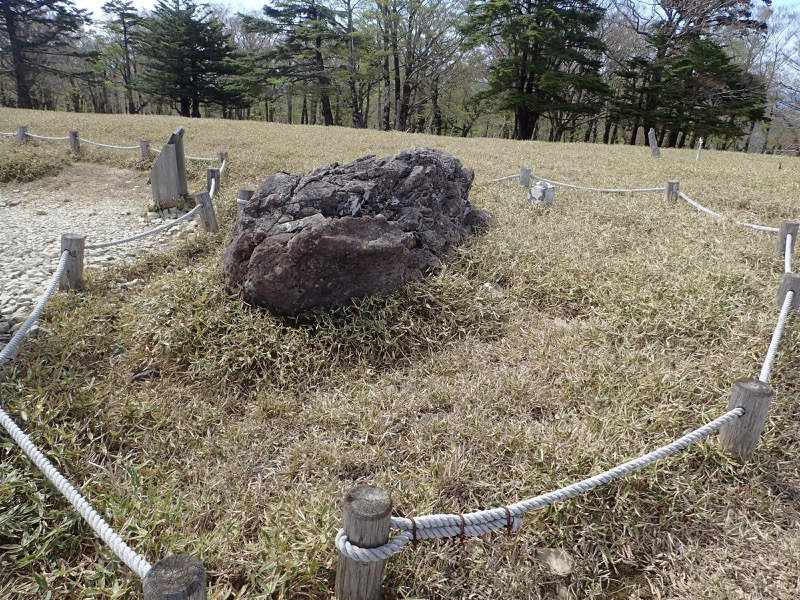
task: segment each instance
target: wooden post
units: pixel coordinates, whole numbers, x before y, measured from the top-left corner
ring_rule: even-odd
[[[214,183],[214,195],[220,192],[220,169],[216,168],[208,168],[207,171],[207,189],[210,195],[211,194],[212,186],[212,180]]]
[[[800,307],[800,275],[792,273],[784,273],[783,277],[780,283],[776,299],[778,306],[782,307],[784,301],[787,293],[790,291],[794,292],[790,308],[793,309]]]
[[[791,235],[792,239],[791,243],[790,254],[793,254],[797,238],[798,232],[800,228],[800,223],[786,220],[781,222],[778,234],[776,238],[775,251],[779,255],[783,256],[785,252],[785,247],[787,235]]]
[[[228,152],[219,152],[218,154],[218,158],[220,165],[228,159]]]
[[[678,200],[679,194],[679,181],[669,181],[666,183],[665,196],[665,200],[675,202]]]
[[[237,211],[236,215],[238,219],[243,212],[245,206],[254,194],[254,190],[244,189],[240,189],[237,193]]]
[[[71,149],[74,155],[79,154],[80,150],[80,142],[78,134],[78,131],[69,131],[69,141]]]
[[[59,289],[63,290],[80,289],[82,286],[84,250],[85,246],[85,236],[73,234],[63,234],[61,240],[61,252],[69,251],[66,267],[59,283]]]
[[[161,560],[152,567],[143,580],[144,600],[206,600],[206,574],[202,563],[193,557],[185,555],[173,555]]]
[[[696,161],[699,161],[700,159],[703,147],[703,138],[701,137],[698,142],[698,146],[696,154]]]
[[[392,505],[389,493],[382,489],[372,486],[357,486],[349,491],[344,497],[343,528],[351,544],[365,548],[379,547],[388,541],[390,517]],[[387,560],[367,562],[360,562],[340,554],[338,560],[335,588],[336,597],[340,600],[378,600],[381,595],[381,584]]]
[[[651,151],[651,157],[660,157],[660,150],[657,143],[656,134],[653,128],[651,127],[648,134],[648,138]]]
[[[217,233],[219,230],[211,198],[208,192],[200,192],[195,195],[196,204],[201,206],[200,216],[205,230],[209,233]]]
[[[151,171],[151,191],[156,208],[161,209],[179,206],[181,198],[187,195],[188,190],[183,143],[184,127],[178,127],[163,147]]]
[[[745,378],[738,380],[734,383],[733,390],[728,406],[728,411],[738,407],[744,408],[745,412],[741,417],[726,424],[720,429],[718,439],[723,449],[733,455],[742,462],[746,462],[752,455],[758,443],[774,393],[769,385],[756,379]]]
[[[26,141],[27,137],[27,126],[18,126],[17,132],[17,136],[19,141],[22,142]]]
[[[519,182],[521,186],[526,188],[530,188],[531,184],[532,172],[532,168],[525,167],[520,169]]]
[[[141,157],[146,159],[150,157],[150,144],[149,140],[143,140],[139,142]]]

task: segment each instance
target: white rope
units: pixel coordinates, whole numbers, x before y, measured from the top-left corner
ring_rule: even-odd
[[[750,223],[735,221],[736,224],[742,226],[757,230],[776,233],[779,231],[779,228],[758,225]]]
[[[17,133],[0,132],[0,135],[7,137],[16,137]]]
[[[144,558],[133,551],[74,487],[70,484],[0,406],[0,423],[28,457],[57,489],[72,505],[117,556],[143,580],[152,566]]]
[[[51,137],[36,135],[26,131],[26,136],[31,137],[37,139],[53,141],[60,141],[69,140],[69,136],[65,137]]]
[[[163,224],[153,229],[126,238],[102,243],[92,244],[87,244],[85,247],[86,250],[93,250],[111,247],[134,241],[173,227],[181,222],[189,219],[196,215],[201,209],[201,205],[196,205],[192,210],[178,218]]]
[[[492,180],[491,180],[487,183],[495,183],[508,180],[516,179],[520,178],[519,177],[518,173],[517,175],[513,175],[496,179]]]
[[[219,159],[215,158],[209,158],[199,157],[185,156],[186,161],[187,160],[193,160],[200,161],[213,162]]]
[[[782,305],[777,324],[772,336],[759,378],[760,381],[768,383],[773,365],[787,320],[791,307],[794,292],[790,290],[787,292]]]
[[[722,215],[711,210],[705,207],[694,201],[685,194],[679,191],[679,196],[683,199],[688,203],[699,210],[708,214],[716,218],[722,218]]]
[[[157,153],[158,154],[159,154],[163,151],[152,147],[151,146],[150,151]]]
[[[220,174],[221,176],[224,172],[227,165],[227,158],[222,161],[220,168]]]
[[[341,553],[355,560],[366,562],[386,559],[412,540],[415,532],[418,539],[480,535],[505,528],[515,529],[521,523],[519,515],[583,493],[640,469],[673,454],[698,441],[726,424],[742,416],[745,411],[740,407],[727,412],[718,418],[672,442],[639,458],[629,461],[597,475],[554,491],[531,498],[509,506],[463,514],[439,514],[422,516],[411,519],[396,517],[391,518],[390,526],[403,531],[378,548],[361,548],[350,544],[343,529],[337,533],[335,543]]]
[[[628,193],[651,192],[661,192],[665,190],[665,187],[651,188],[621,189],[616,189],[594,188],[574,185],[548,179],[532,174],[532,178],[552,185],[587,191],[591,191],[603,193]]]
[[[216,178],[212,178],[209,190],[209,196],[213,199],[216,192]]]
[[[785,273],[792,273],[791,266],[791,257],[793,237],[791,233],[787,233],[785,243],[785,262],[784,260],[785,267]]]
[[[92,145],[111,149],[124,150],[136,150],[140,149],[140,146],[119,146],[104,144],[96,142],[82,138],[77,138],[82,142]]]
[[[64,272],[69,255],[69,251],[65,250],[62,254],[56,270],[48,284],[43,295],[28,318],[23,323],[9,342],[0,352],[0,368],[5,363],[10,361],[16,355],[18,348],[24,340],[32,326],[39,317],[47,302],[54,292]]]

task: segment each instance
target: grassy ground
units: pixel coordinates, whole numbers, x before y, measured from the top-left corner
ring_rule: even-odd
[[[792,158],[715,153],[665,150],[657,161],[643,148],[457,139],[342,129],[164,118],[58,114],[2,109],[0,131],[25,123],[34,134],[59,136],[71,129],[92,140],[126,146],[144,138],[160,144],[177,125],[185,125],[187,154],[212,156],[226,150],[231,158],[220,199],[223,234],[200,237],[125,269],[124,277],[144,277],[144,288],[122,292],[113,284],[120,273],[90,274],[85,293],[58,295],[45,313],[47,333],[25,346],[9,381],[0,385],[0,401],[131,545],[153,562],[171,553],[192,553],[207,566],[211,598],[324,598],[332,596],[341,496],[356,483],[378,484],[390,490],[398,515],[474,510],[514,502],[585,477],[659,446],[724,412],[733,380],[757,376],[777,315],[775,296],[784,261],[773,253],[774,236],[708,218],[684,203],[667,204],[660,194],[606,195],[560,189],[551,208],[532,207],[516,185],[486,183],[528,165],[545,178],[599,187],[651,187],[675,178],[693,199],[738,220],[771,225],[800,216],[800,161]],[[792,316],[772,376],[776,395],[759,449],[745,467],[732,462],[711,439],[624,480],[529,515],[518,533],[457,542],[441,540],[406,549],[389,561],[385,584],[387,598],[795,598],[800,581],[800,407],[800,342]],[[494,214],[492,230],[458,250],[443,273],[392,295],[295,321],[280,320],[226,295],[221,287],[219,254],[227,239],[237,188],[256,187],[266,175],[423,145],[449,150],[477,172],[470,200]],[[138,598],[141,583],[100,543],[4,435],[0,440],[0,598]],[[574,560],[572,574],[557,575],[540,559],[545,548],[563,548]],[[137,155],[87,148],[83,160],[136,167]],[[154,377],[135,382],[130,377],[149,369]]]

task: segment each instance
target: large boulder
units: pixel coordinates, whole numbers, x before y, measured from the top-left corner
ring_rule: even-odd
[[[313,308],[326,308],[373,294],[392,292],[407,281],[421,279],[441,265],[450,251],[470,234],[487,226],[489,214],[476,209],[466,200],[475,174],[450,153],[419,147],[378,159],[370,155],[344,165],[334,163],[303,174],[276,173],[265,180],[234,223],[231,242],[223,253],[223,277],[228,291],[241,294],[246,301],[268,308],[278,315],[296,315]]]

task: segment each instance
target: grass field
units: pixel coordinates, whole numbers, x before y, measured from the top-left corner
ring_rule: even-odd
[[[1,109],[0,132],[25,124],[33,134],[61,136],[75,128],[87,139],[124,146],[149,138],[155,146],[183,124],[187,154],[209,156],[228,150],[231,159],[218,198],[222,233],[201,236],[115,272],[89,274],[84,293],[55,295],[43,321],[48,332],[27,344],[0,390],[0,402],[132,547],[153,562],[175,552],[195,555],[208,569],[210,599],[331,598],[343,493],[356,483],[378,484],[391,492],[397,515],[464,512],[515,502],[591,475],[667,443],[724,412],[733,381],[758,375],[778,313],[775,298],[784,260],[773,253],[774,235],[736,226],[731,219],[770,225],[800,217],[800,159],[706,151],[697,163],[693,151],[665,150],[657,161],[640,147],[464,139],[261,123],[33,112]],[[771,378],[775,399],[755,458],[743,467],[727,457],[712,438],[625,479],[529,515],[518,532],[458,541],[426,542],[390,558],[385,579],[385,598],[797,598],[800,579],[800,337],[792,315]],[[369,154],[386,154],[411,146],[432,146],[452,152],[477,173],[470,200],[494,216],[491,230],[462,247],[441,273],[392,295],[288,322],[246,306],[222,290],[219,256],[227,240],[238,188],[253,188],[276,170],[296,172]],[[100,542],[3,433],[0,437],[0,598],[138,598],[140,581]],[[559,188],[551,208],[532,206],[516,183],[487,184],[488,180],[518,172],[521,165],[555,180],[597,187],[655,187],[675,178],[694,200],[733,218],[720,222],[659,194],[607,195]],[[137,154],[86,147],[82,160],[137,169]],[[557,575],[541,559],[546,548],[564,549],[574,562],[571,574]],[[145,287],[123,292],[114,283],[119,276],[145,278]],[[148,368],[158,376],[134,383],[130,377]]]

